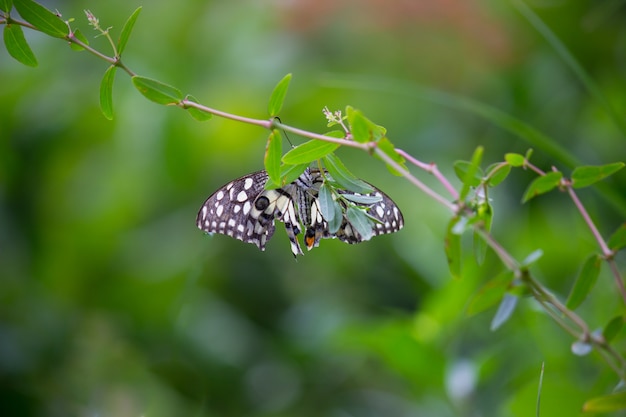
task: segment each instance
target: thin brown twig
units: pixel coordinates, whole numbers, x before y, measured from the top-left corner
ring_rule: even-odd
[[[405,178],[414,185],[429,196],[443,205],[453,212],[457,211],[457,205],[450,202],[446,199],[420,181],[407,170],[395,161],[379,148],[375,148],[374,151],[376,155],[398,172]]]
[[[405,151],[401,149],[396,148],[396,152],[412,164],[425,171],[432,174],[442,185],[450,194],[454,200],[458,200],[459,194],[455,188],[451,184],[447,179],[438,169],[437,165],[434,163],[425,163],[416,159],[416,158],[409,154]]]
[[[613,253],[606,243],[583,205],[575,192],[571,184],[566,184],[566,188],[569,195],[593,235],[601,250],[604,258],[608,261],[617,286],[624,302],[626,303],[626,289],[618,269],[613,259],[612,260]]]

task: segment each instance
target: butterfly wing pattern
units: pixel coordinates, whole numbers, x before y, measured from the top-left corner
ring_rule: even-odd
[[[280,188],[269,190],[264,188],[268,178],[266,171],[258,171],[234,180],[220,188],[208,198],[202,206],[197,217],[197,227],[206,232],[223,234],[245,242],[255,244],[260,250],[264,250],[266,244],[275,232],[275,219],[284,223],[294,256],[303,254],[297,237],[304,229],[304,241],[308,250],[318,246],[321,238],[336,238],[351,244],[359,243],[377,235],[396,232],[402,228],[404,224],[402,213],[394,202],[383,192],[372,186],[373,192],[362,196],[371,197],[372,204],[358,204],[367,208],[367,214],[371,219],[371,233],[367,236],[362,236],[349,220],[344,211],[341,224],[335,233],[330,233],[328,223],[322,214],[318,197],[320,187],[325,178],[329,179],[330,175],[308,167],[295,181]],[[341,195],[357,194],[347,190],[337,190]],[[345,202],[341,202],[342,210],[346,208]]]

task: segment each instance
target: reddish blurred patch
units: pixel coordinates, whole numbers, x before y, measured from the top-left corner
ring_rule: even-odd
[[[341,22],[345,25],[372,32],[389,31],[398,31],[404,34],[413,29],[421,31],[428,30],[443,31],[473,45],[497,61],[507,60],[510,56],[510,37],[500,19],[490,11],[487,2],[473,0],[292,0],[280,1],[280,12],[284,14],[282,21],[287,25],[288,29],[305,35],[322,30],[331,25]]]

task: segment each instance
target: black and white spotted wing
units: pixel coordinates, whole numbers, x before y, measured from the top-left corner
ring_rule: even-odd
[[[328,224],[321,212],[318,197],[319,189],[324,180],[319,170],[307,168],[299,178],[284,187],[272,190],[263,189],[269,177],[265,171],[259,171],[232,181],[219,189],[206,200],[197,215],[197,227],[208,233],[218,233],[233,237],[247,243],[252,243],[262,250],[275,231],[275,219],[284,222],[294,256],[303,253],[296,236],[304,229],[304,241],[308,249],[318,246],[321,238],[337,238],[350,244],[359,243],[376,235],[396,232],[403,227],[403,217],[398,207],[386,194],[372,186],[376,190],[366,196],[375,197],[376,202],[367,206],[368,215],[376,220],[371,222],[371,236],[362,236],[343,213],[342,223],[336,233],[330,233]],[[351,194],[346,190],[339,190],[339,194]],[[325,178],[330,178],[328,173],[324,173]],[[344,201],[342,208],[346,209]]]

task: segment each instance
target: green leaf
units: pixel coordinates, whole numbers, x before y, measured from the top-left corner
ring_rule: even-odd
[[[482,287],[470,302],[466,313],[470,316],[477,314],[493,306],[501,300],[506,292],[514,277],[513,271],[506,270],[494,278],[486,283]]]
[[[333,137],[331,138],[345,139],[346,137],[346,133],[342,130],[334,130],[324,133],[324,136]]]
[[[478,146],[474,152],[470,163],[464,173],[462,177],[459,178],[463,181],[463,186],[459,194],[459,200],[464,201],[469,192],[471,187],[477,185],[475,182],[476,178],[478,175],[482,176],[482,171],[480,168],[480,162],[481,164],[484,149],[482,146]],[[456,165],[455,168],[456,171]]]
[[[66,37],[69,33],[69,29],[65,22],[59,18],[56,14],[52,12],[43,6],[31,0],[14,0],[14,6],[23,19],[30,23],[44,33],[53,37],[62,38]]]
[[[461,234],[457,232],[458,224],[463,222],[462,218],[456,216],[451,219],[448,225],[447,231],[444,240],[444,247],[450,272],[453,277],[458,279],[461,275]]]
[[[120,34],[117,45],[117,53],[120,57],[124,51],[133,29],[139,15],[142,9],[141,5],[135,10],[127,20],[124,25]]]
[[[601,259],[599,256],[594,254],[587,258],[583,265],[566,302],[566,307],[571,310],[575,310],[585,299],[595,284],[600,273]]]
[[[537,196],[544,193],[550,191],[555,188],[559,185],[562,178],[562,173],[557,171],[558,172],[550,172],[533,180],[526,190],[522,199],[522,204]]]
[[[383,127],[377,125],[365,117],[360,111],[356,110],[349,106],[346,109],[346,114],[353,140],[357,142],[364,143],[373,141],[376,142],[385,137],[386,131]]]
[[[268,112],[271,117],[277,116],[280,112],[282,108],[287,91],[289,85],[292,77],[291,72],[283,77],[275,87],[270,97],[268,105]]]
[[[369,240],[373,235],[373,231],[372,224],[365,212],[361,209],[352,206],[347,209],[346,213],[346,217],[352,226],[361,236],[361,240]]]
[[[332,221],[328,221],[328,229],[329,233],[334,234],[338,231],[342,224],[344,219],[343,212],[341,207],[337,201],[334,201],[333,207],[334,213]]]
[[[379,202],[383,200],[383,196],[369,195],[346,194],[342,194],[342,199],[348,200],[357,204],[366,205],[371,205]]]
[[[524,156],[516,153],[509,153],[505,154],[505,161],[509,164],[514,167],[520,167],[524,165],[526,160]]]
[[[212,118],[212,114],[200,110],[194,107],[186,107],[186,109],[192,118],[193,117],[195,120],[200,121],[206,121]],[[195,103],[199,103],[199,102],[194,96],[188,95],[187,100]]]
[[[12,0],[0,0],[0,10],[1,10],[7,14],[9,14],[12,8],[12,4],[13,4]]]
[[[603,336],[606,342],[610,343],[620,331],[623,327],[624,323],[624,317],[620,315],[621,316],[617,316],[610,320],[603,330]]]
[[[476,215],[474,218],[474,223],[478,222],[482,222],[482,227],[486,232],[490,233],[493,217],[493,211],[491,206],[487,201],[482,202],[476,210]],[[476,260],[479,265],[482,264],[486,256],[488,247],[487,243],[479,233],[475,229],[473,236],[473,241],[474,255]]]
[[[315,161],[335,151],[340,145],[335,143],[313,139],[293,148],[283,156],[282,161],[287,164],[300,164]]]
[[[619,250],[624,247],[626,247],[626,223],[623,223],[611,236],[608,241],[608,245],[611,250],[615,251]]]
[[[575,188],[580,188],[589,186],[613,174],[623,168],[625,164],[621,162],[617,162],[600,166],[583,166],[575,169],[572,174],[572,186]]]
[[[405,159],[397,152],[395,147],[391,141],[387,137],[383,137],[377,142],[377,147],[393,160],[397,163],[403,168],[408,171],[408,169],[405,164]],[[398,176],[403,175],[390,165],[386,164],[387,168],[392,174]],[[376,154],[375,154],[378,159],[382,159]]]
[[[581,340],[576,340],[578,341],[573,342],[570,349],[573,354],[579,356],[584,356],[590,354],[593,349],[593,347],[589,342]]]
[[[626,409],[626,392],[624,391],[619,392],[600,397],[593,398],[588,400],[584,403],[582,408],[583,412],[604,413],[612,412]]]
[[[308,163],[306,164],[292,165],[286,164],[282,164],[280,168],[280,178],[278,182],[276,182],[269,178],[265,185],[264,189],[274,189],[282,187],[296,180],[304,171],[309,165]]]
[[[319,207],[323,217],[328,222],[333,222],[335,215],[335,209],[334,205],[337,204],[333,198],[332,191],[327,183],[323,183],[320,187],[318,196],[319,200]]]
[[[183,98],[181,91],[176,88],[153,79],[139,76],[133,76],[132,79],[133,84],[137,90],[149,100],[159,104],[168,105],[175,104],[181,101]]]
[[[529,266],[534,263],[538,260],[543,256],[543,252],[541,249],[537,249],[531,253],[522,261],[520,265],[523,267],[525,267]]]
[[[347,169],[341,161],[336,155],[331,153],[323,157],[324,165],[335,182],[344,189],[363,194],[373,193],[374,189],[371,185],[357,178],[350,172]]]
[[[490,330],[494,331],[501,327],[512,315],[516,307],[519,297],[508,293],[504,295],[501,301],[495,316],[493,318],[490,326]]]
[[[101,81],[100,88],[100,104],[101,110],[106,119],[111,120],[113,119],[113,106],[112,93],[115,75],[117,67],[112,65],[106,70],[104,75]]]
[[[288,184],[296,180],[304,171],[309,165],[307,162],[303,164],[291,165],[283,165],[281,168],[281,186]]]
[[[264,165],[269,177],[272,182],[280,182],[281,173],[280,166],[282,151],[282,137],[279,130],[274,129],[270,134],[268,138],[264,160]]]
[[[507,178],[511,170],[511,165],[504,163],[499,163],[491,165],[487,168],[486,172],[487,172],[486,176],[488,179],[488,184],[490,187],[494,187],[499,184]]]
[[[35,56],[27,42],[24,36],[21,26],[14,24],[7,24],[4,29],[4,42],[7,50],[10,55],[19,62],[30,67],[36,67],[38,64]]]
[[[458,160],[453,163],[453,167],[456,175],[462,182],[469,181],[469,186],[475,187],[479,185],[481,181],[483,174],[480,168],[473,170],[473,174],[471,178],[467,178],[467,175],[470,170],[472,170],[472,164],[468,161]]]
[[[89,41],[80,30],[81,29],[76,29],[73,33],[73,38],[74,38],[80,41],[86,45],[89,45]],[[80,51],[84,50],[84,47],[76,43],[72,42],[69,43],[71,49],[78,51]]]

